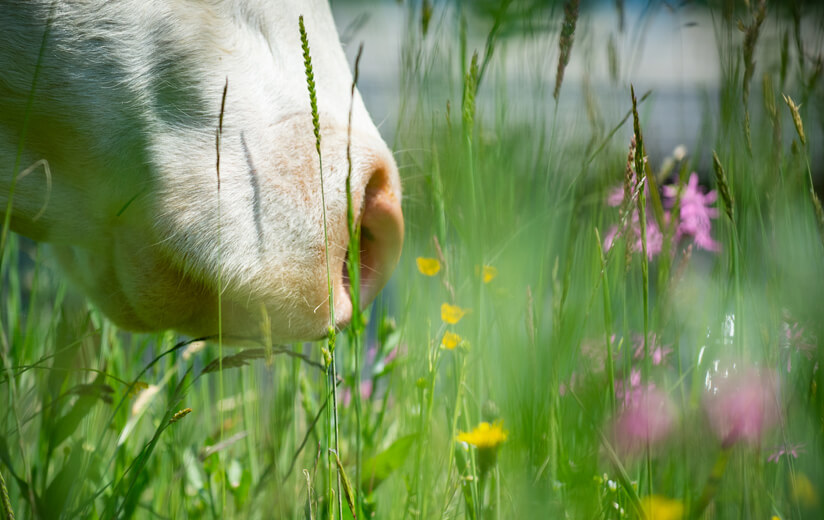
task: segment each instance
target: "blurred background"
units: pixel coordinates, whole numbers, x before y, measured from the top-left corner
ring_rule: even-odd
[[[409,31],[421,33],[423,12],[431,12],[427,30],[430,48],[458,39],[464,13],[468,52],[484,49],[485,41],[501,9],[506,12],[488,74],[506,85],[508,116],[550,126],[557,120],[559,127],[580,129],[581,115],[585,114],[593,134],[602,133],[628,111],[630,82],[639,94],[652,92],[643,109],[645,132],[656,137],[648,143],[649,156],[659,161],[680,144],[692,152],[713,141],[719,115],[719,98],[722,92],[722,54],[727,36],[721,27],[724,11],[748,2],[675,0],[671,1],[615,0],[582,1],[571,54],[557,108],[551,98],[556,74],[559,32],[565,3],[557,0],[491,1],[434,0],[429,2],[388,0],[332,0],[331,5],[351,66],[361,42],[364,48],[359,85],[366,104],[388,143],[393,140],[401,111],[399,104],[404,62],[402,49]],[[799,45],[777,20],[794,21],[795,13],[805,12],[798,22],[805,55],[793,57],[811,71],[821,71],[820,50],[824,44],[821,9],[815,13],[816,0],[769,2],[770,18],[764,23],[758,41],[759,48],[779,49],[787,37],[791,53]],[[429,84],[441,85],[440,99],[429,100],[434,104],[460,100],[460,64],[456,59],[450,67],[428,71]],[[778,76],[781,63],[758,59],[751,95],[752,103],[761,103],[762,76],[766,71]],[[811,146],[812,169],[818,188],[824,185],[824,146]],[[819,83],[810,100],[820,115],[824,109],[824,87]],[[489,89],[480,89],[479,96],[489,109],[483,115],[491,119],[495,100]],[[822,125],[809,124],[807,130],[811,143],[822,143]],[[698,164],[707,172],[712,157],[703,149]],[[800,89],[797,76],[789,75],[785,90]],[[783,127],[785,141],[790,142],[795,131],[790,123]],[[534,118],[537,109],[546,117]],[[765,121],[753,119],[754,126]],[[410,17],[419,24],[410,26]]]

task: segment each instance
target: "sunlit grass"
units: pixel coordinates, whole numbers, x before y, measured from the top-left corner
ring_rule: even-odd
[[[824,509],[824,412],[821,339],[824,335],[824,224],[810,160],[815,142],[809,129],[820,125],[820,47],[791,60],[793,50],[761,48],[756,34],[745,43],[731,15],[715,13],[723,71],[718,114],[706,115],[709,132],[694,149],[677,149],[663,159],[643,156],[658,137],[645,129],[643,95],[634,111],[629,76],[600,130],[581,120],[561,128],[557,113],[576,77],[554,80],[528,100],[508,100],[500,65],[512,59],[502,35],[518,27],[519,2],[492,12],[484,48],[470,49],[455,9],[408,6],[410,27],[405,39],[400,124],[394,144],[404,180],[405,250],[391,287],[363,316],[356,312],[351,330],[336,335],[334,344],[271,345],[221,353],[217,342],[181,342],[172,334],[132,335],[119,331],[69,289],[44,248],[11,234],[2,253],[0,468],[16,518],[339,518],[493,518],[820,518]],[[575,52],[572,2],[566,11],[553,10],[552,48],[560,66]],[[793,21],[768,11],[766,20],[792,35]],[[753,33],[760,7],[735,12]],[[350,285],[357,289],[358,258],[348,259]],[[360,250],[355,232],[349,252]]]

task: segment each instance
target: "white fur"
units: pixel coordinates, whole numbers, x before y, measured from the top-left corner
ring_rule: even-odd
[[[228,336],[257,336],[262,304],[271,319],[273,339],[280,341],[320,337],[328,326],[327,284],[319,174],[298,27],[298,15],[304,15],[313,61],[320,117],[332,274],[341,300],[340,269],[347,242],[345,194],[347,123],[352,78],[326,0],[58,0],[46,43],[20,169],[43,159],[49,162],[51,190],[41,169],[18,179],[13,199],[12,230],[54,244],[62,264],[93,301],[122,326],[140,331],[173,328],[196,335],[217,333],[218,272],[222,283],[223,329]],[[5,213],[22,125],[51,0],[6,0],[0,11],[0,217]],[[353,199],[359,212],[370,179],[381,178],[381,198],[399,211],[400,183],[392,157],[356,92],[352,127]],[[220,191],[217,187],[215,140],[223,86],[229,79],[220,156]],[[389,253],[386,268],[392,269],[398,254]]]

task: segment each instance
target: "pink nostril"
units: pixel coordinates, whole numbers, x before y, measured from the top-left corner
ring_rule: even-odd
[[[360,304],[361,308],[371,303],[387,282],[398,262],[403,244],[404,224],[397,185],[397,171],[391,158],[388,163],[384,163],[374,170],[366,187],[360,215],[361,236],[360,241]],[[351,319],[351,302],[341,302],[341,315],[336,315],[343,324]],[[349,288],[346,262],[344,265],[343,288],[348,294]]]

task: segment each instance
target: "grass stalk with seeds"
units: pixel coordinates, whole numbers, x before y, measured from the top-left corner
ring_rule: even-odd
[[[328,294],[329,322],[328,337],[326,349],[326,354],[328,370],[328,392],[331,396],[331,415],[327,421],[331,429],[330,435],[331,439],[329,450],[339,453],[339,433],[337,399],[337,385],[336,354],[335,349],[337,332],[335,328],[334,298],[330,266],[328,233],[321,147],[321,138],[316,89],[307,33],[302,14],[299,18],[299,27],[306,79],[309,96],[316,152],[318,156],[324,241]],[[334,516],[332,496],[337,496],[337,505],[338,517],[342,519],[343,512],[341,490],[341,476],[339,471],[336,478],[332,479],[333,467],[331,456],[327,452],[327,475],[330,488],[328,499],[330,517]],[[336,488],[332,487],[332,480],[336,481]]]
[[[355,60],[353,80],[351,86],[347,128],[347,147],[346,151],[347,165],[346,190],[347,204],[347,222],[349,237],[348,255],[346,260],[349,279],[350,297],[352,304],[352,317],[348,332],[349,345],[352,352],[354,363],[354,373],[353,396],[356,417],[355,424],[356,436],[355,459],[355,483],[361,483],[362,453],[362,399],[360,382],[362,378],[361,369],[361,352],[363,347],[364,325],[362,312],[360,306],[360,275],[361,229],[356,220],[353,208],[351,180],[352,172],[351,141],[352,115],[354,106],[355,92],[359,74],[359,66],[363,51],[363,43],[359,47]],[[356,487],[355,492],[356,499],[355,503],[360,505],[360,489]]]
[[[575,34],[576,25],[579,13],[579,6],[580,0],[568,0],[564,5],[564,17],[559,37],[559,57],[557,67],[555,84],[553,96],[557,104],[564,77],[565,70],[569,62]]]

